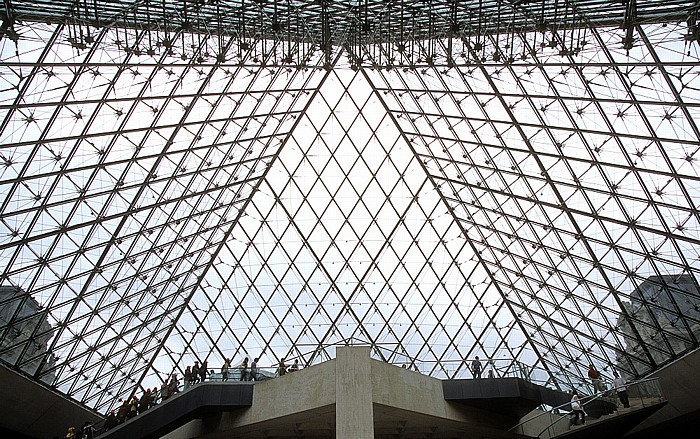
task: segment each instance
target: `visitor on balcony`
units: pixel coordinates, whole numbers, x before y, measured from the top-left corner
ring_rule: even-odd
[[[198,372],[199,374],[199,382],[205,382],[208,371],[208,361],[205,359],[202,363],[200,367]]]
[[[190,385],[194,385],[198,382],[199,372],[200,367],[199,366],[199,362],[195,361],[193,366],[191,370],[192,374],[190,382]]]
[[[250,371],[250,378],[253,382],[258,380],[258,367],[257,365],[260,357],[256,357],[251,364]]]
[[[222,380],[223,381],[228,381],[229,375],[230,364],[230,360],[229,358],[225,358],[224,362],[221,368]]]
[[[146,389],[146,390],[143,394],[139,400],[138,407],[138,412],[139,414],[143,413],[148,410],[149,406],[150,396],[151,391],[150,389]]]
[[[165,381],[161,384],[160,389],[160,393],[161,403],[165,401],[169,398],[169,386],[167,381]]]
[[[118,414],[117,414],[119,422],[120,423],[122,423],[126,421],[129,413],[129,403],[127,399],[124,399],[118,410]]]
[[[240,367],[240,381],[245,381],[249,380],[248,361],[248,357],[245,357]]]
[[[472,361],[471,366],[471,370],[474,378],[477,379],[481,379],[482,371],[482,364],[478,355],[476,358]]]
[[[279,361],[278,372],[278,376],[282,376],[286,374],[287,370],[287,368],[285,364],[285,360],[282,356]]]
[[[174,394],[179,393],[180,389],[179,388],[180,384],[178,376],[174,373],[171,377],[171,379],[168,388],[169,386],[169,396],[173,396]]]
[[[192,378],[192,371],[191,366],[187,366],[185,371],[183,380],[184,382],[184,389],[186,390],[190,387]]]
[[[150,391],[150,395],[149,406],[150,408],[155,407],[157,404],[158,393],[158,389],[159,388],[155,387]]]
[[[104,428],[105,431],[109,431],[111,429],[116,427],[119,423],[119,419],[118,419],[116,414],[115,414],[114,410],[110,410],[109,414],[107,416],[105,421]]]

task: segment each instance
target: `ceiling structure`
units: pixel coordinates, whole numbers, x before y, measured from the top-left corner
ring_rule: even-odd
[[[154,386],[198,359],[217,369],[225,358],[261,357],[263,366],[287,356],[308,365],[333,357],[337,344],[370,343],[376,357],[439,377],[468,377],[467,363],[476,356],[492,359],[499,374],[523,364],[536,382],[565,389],[582,386],[589,362],[610,376],[614,367],[631,377],[641,377],[700,346],[699,269],[700,34],[698,1],[486,1],[324,1],[4,0],[0,39],[0,359],[6,364],[101,412],[135,391]]]

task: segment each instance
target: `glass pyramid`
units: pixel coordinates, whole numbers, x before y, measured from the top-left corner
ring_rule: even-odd
[[[180,1],[11,1],[3,6],[0,50],[0,362],[101,412],[135,392],[155,386],[198,359],[217,369],[225,358],[261,357],[260,365],[274,365],[281,356],[307,365],[333,358],[336,345],[369,344],[376,358],[441,378],[469,377],[468,364],[478,354],[502,374],[517,368],[539,383],[564,389],[586,385],[586,368],[593,363],[609,378],[614,368],[629,377],[641,377],[698,348],[700,333],[700,242],[699,213],[700,32],[696,2],[623,2],[379,1]]]

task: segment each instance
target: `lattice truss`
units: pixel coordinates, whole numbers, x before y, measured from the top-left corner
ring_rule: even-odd
[[[555,27],[556,8],[539,20],[514,12],[549,2],[366,2],[357,38],[328,14],[316,33],[312,25],[285,28],[268,10],[279,3],[310,23],[327,2],[248,2],[242,7],[258,27],[239,26],[232,31],[217,14],[207,24],[174,25],[144,17],[162,3],[162,13],[194,16],[226,6],[226,2],[50,2],[57,10],[20,1],[3,11],[0,63],[0,358],[4,364],[103,412],[131,394],[158,384],[198,359],[217,369],[226,356],[235,362],[260,355],[262,366],[297,357],[305,365],[333,358],[335,346],[362,342],[373,347],[373,356],[443,378],[468,376],[467,365],[477,354],[497,366],[519,362],[531,368],[531,379],[565,389],[582,386],[590,362],[610,376],[614,367],[630,377],[640,377],[697,348],[700,335],[698,150],[700,149],[700,54],[693,2],[674,2],[667,17],[653,8],[567,2]],[[84,4],[103,7],[94,22],[76,13]],[[386,7],[413,13],[376,31],[391,18]],[[484,31],[456,23],[465,16],[482,23]],[[427,23],[452,23],[433,27],[434,34],[416,31]],[[335,2],[355,13],[362,2]]]

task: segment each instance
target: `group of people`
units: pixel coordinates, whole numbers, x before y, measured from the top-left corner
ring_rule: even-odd
[[[208,361],[205,359],[200,366],[199,361],[194,361],[194,364],[191,366],[187,366],[184,375],[183,379],[184,383],[184,389],[186,390],[193,385],[201,382],[205,382],[207,376],[210,372],[208,369]]]
[[[93,439],[95,436],[95,432],[93,422],[87,421],[79,428],[73,427],[69,427],[67,432],[65,436],[66,439]]]
[[[294,372],[299,370],[299,368],[298,359],[295,359],[292,365],[288,366],[286,366],[285,362],[285,358],[280,358],[279,364],[278,367],[278,376],[282,376],[288,373]]]
[[[164,381],[159,388],[147,389],[139,398],[135,395],[124,400],[118,409],[110,411],[105,418],[104,431],[109,430],[144,412],[180,392],[180,381],[177,374],[173,373],[168,380]],[[196,360],[192,366],[186,366],[183,379],[185,390],[198,383],[205,382],[208,376],[215,372],[208,369],[208,363],[205,359],[201,364]],[[238,368],[240,372],[239,381],[259,381],[261,377],[258,365],[259,357],[254,358],[250,364],[247,356]],[[86,422],[81,428],[69,427],[65,439],[91,439],[96,434],[92,423]],[[286,366],[284,357],[279,359],[278,372],[280,376],[299,370],[299,361],[295,359],[292,365]],[[221,370],[221,381],[228,381],[231,376],[232,368],[230,358],[225,358]]]
[[[573,390],[570,404],[572,409],[571,425],[585,424],[585,420],[586,414],[582,403],[576,390]],[[620,401],[624,408],[630,408],[629,396],[627,391],[626,382],[618,373],[617,371],[613,371],[613,387]],[[602,380],[600,372],[591,363],[587,372],[595,393],[599,392],[604,393],[608,391]]]
[[[630,407],[628,394],[626,388],[626,381],[615,371],[613,371],[613,388],[616,392],[624,408],[628,408]],[[602,393],[607,392],[607,388],[603,382],[600,372],[590,363],[588,372],[588,376],[591,380],[595,393],[601,392]]]
[[[259,381],[259,375],[258,364],[259,358],[255,357],[249,367],[248,361],[248,357],[245,357],[240,367],[239,381]],[[228,357],[222,367],[222,380],[227,382],[229,375],[230,359],[229,361]]]
[[[470,367],[472,374],[475,379],[482,379],[482,364],[479,356],[476,356],[474,360],[471,363]],[[490,368],[487,375],[488,378],[494,378],[494,372],[492,368]]]
[[[578,392],[574,389],[570,403],[572,411],[571,425],[585,424],[585,420],[586,414],[579,396]],[[617,372],[613,372],[614,379],[613,382],[613,387],[623,407],[630,408],[629,398],[626,387],[626,382]],[[603,381],[600,372],[591,363],[588,372],[588,377],[591,381],[595,393],[599,392],[603,393],[608,392]],[[483,367],[479,355],[470,363],[470,369],[474,378],[478,379],[482,378]],[[493,379],[493,369],[489,369],[488,377]]]

